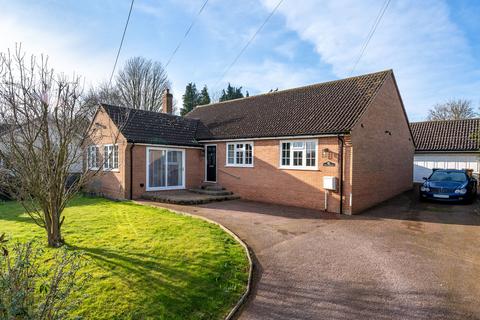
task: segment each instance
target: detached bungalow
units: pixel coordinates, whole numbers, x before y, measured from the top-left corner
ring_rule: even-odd
[[[475,119],[436,121],[430,121],[411,123],[412,130],[416,144],[416,148],[414,160],[414,182],[423,182],[423,177],[428,177],[434,168],[457,169],[472,169],[474,173],[478,175],[480,167],[480,140],[474,136],[480,132],[480,119]]]
[[[104,168],[89,187],[93,191],[114,198],[139,198],[146,193],[197,187],[205,183],[218,184],[246,199],[324,210],[337,213],[354,214],[396,195],[412,187],[414,144],[408,121],[392,70],[381,72],[198,107],[184,117],[171,115],[171,94],[165,94],[164,114],[105,105],[99,108],[90,128],[92,135],[100,136],[96,143],[86,146],[89,169],[95,169],[103,162]]]

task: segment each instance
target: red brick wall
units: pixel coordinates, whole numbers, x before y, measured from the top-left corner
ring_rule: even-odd
[[[101,108],[93,121],[90,131],[90,140],[83,145],[86,147],[93,144],[99,146],[100,160],[101,165],[103,162],[103,146],[106,144],[118,144],[119,148],[119,169],[114,171],[103,171],[103,168],[100,169],[96,176],[93,177],[85,187],[86,191],[91,192],[114,199],[122,199],[126,198],[126,169],[125,152],[127,148],[127,143],[125,139],[118,130],[106,113]]]
[[[205,168],[203,150],[193,149],[186,149],[186,187],[189,188],[199,187],[203,182],[205,178]]]
[[[217,144],[217,175],[218,183],[245,199],[324,210],[325,204],[325,195],[323,187],[323,176],[334,176],[339,177],[338,153],[339,147],[338,137],[318,138],[318,170],[302,170],[280,169],[280,140],[260,140],[254,141],[254,167],[226,167],[226,143],[222,142]],[[329,192],[328,199],[328,212],[339,212],[339,192]],[[335,163],[336,167],[325,167],[321,165],[328,160]],[[322,151],[325,147],[331,151],[329,157],[322,157]],[[350,179],[346,175],[346,185]]]
[[[365,209],[412,188],[413,161],[414,147],[409,130],[407,120],[403,112],[401,102],[393,78],[389,76],[379,91],[376,97],[360,120],[352,131],[352,143],[353,147],[352,162],[352,213],[359,213]]]

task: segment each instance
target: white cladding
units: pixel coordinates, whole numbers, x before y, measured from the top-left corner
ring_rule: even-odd
[[[414,182],[422,182],[424,177],[428,177],[434,168],[447,169],[473,169],[474,173],[478,174],[480,167],[480,153],[418,153],[414,155]]]

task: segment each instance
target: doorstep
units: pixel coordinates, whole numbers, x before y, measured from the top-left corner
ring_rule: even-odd
[[[221,195],[215,194],[207,194],[194,192],[187,190],[170,190],[168,191],[161,191],[147,192],[142,195],[142,199],[158,202],[185,205],[195,205],[204,204],[212,202],[232,200],[240,199],[240,197],[230,193]]]

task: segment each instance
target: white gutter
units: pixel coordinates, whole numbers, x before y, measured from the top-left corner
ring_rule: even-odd
[[[203,150],[204,148],[203,146],[199,147],[188,146],[176,145],[155,144],[138,143],[136,143],[134,144],[138,146],[157,147],[171,148],[184,149],[198,149]],[[130,141],[129,143],[131,143]]]

